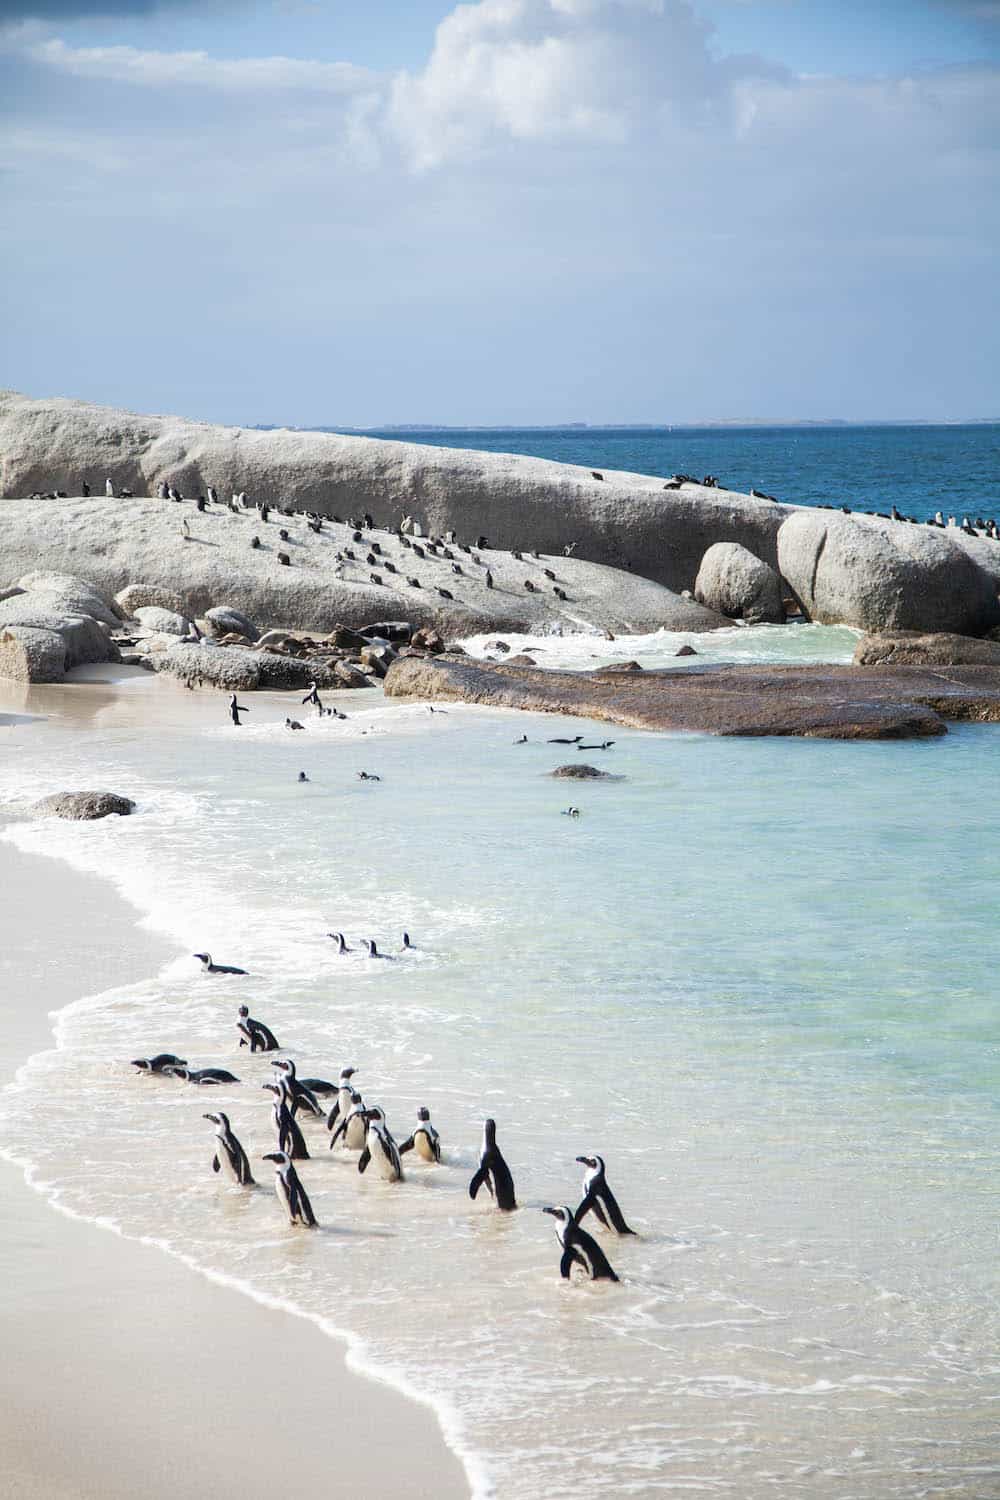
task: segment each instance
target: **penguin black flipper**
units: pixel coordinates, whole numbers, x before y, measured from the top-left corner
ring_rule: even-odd
[[[332,1149],[341,1135],[345,1133],[348,1118],[346,1115],[341,1118],[334,1131],[329,1144],[329,1148]]]
[[[488,1170],[485,1165],[481,1165],[474,1175],[469,1186],[469,1195],[472,1200],[475,1200],[479,1190],[486,1181],[489,1187],[487,1180]]]
[[[317,1222],[309,1198],[297,1177],[292,1190],[293,1212],[294,1216],[300,1219],[308,1227],[316,1227]]]
[[[574,1263],[581,1265],[584,1269],[589,1271],[586,1261],[573,1246],[568,1246],[564,1250],[560,1263],[560,1274],[562,1278],[569,1279],[571,1268]]]
[[[574,1224],[579,1225],[586,1213],[593,1211],[602,1225],[606,1228],[610,1227],[604,1213],[596,1192],[592,1188],[584,1197],[574,1214]]]
[[[487,1167],[493,1179],[493,1188],[498,1206],[501,1210],[512,1211],[517,1208],[513,1179],[510,1170],[500,1152],[496,1150],[492,1155]]]
[[[219,1158],[217,1154],[213,1157],[212,1166],[214,1172],[217,1173],[221,1170]]]
[[[400,1144],[399,1143],[398,1149],[400,1156],[413,1149],[414,1143],[414,1137],[412,1134],[407,1140]]]
[[[602,1195],[606,1211],[612,1225],[619,1235],[634,1235],[635,1231],[628,1226],[613,1193],[605,1185]],[[599,1207],[595,1202],[595,1211],[603,1222],[604,1217]]]
[[[371,1153],[369,1148],[366,1144],[362,1152],[358,1162],[358,1169],[359,1173],[363,1174],[371,1159]]]
[[[327,1117],[326,1123],[328,1130],[333,1131],[340,1113],[339,1098],[334,1104]]]

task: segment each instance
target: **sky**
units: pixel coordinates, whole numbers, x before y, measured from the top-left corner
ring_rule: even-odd
[[[300,425],[670,423],[725,419],[954,419],[1000,416],[1000,0],[303,0],[0,0],[0,386],[226,422]]]

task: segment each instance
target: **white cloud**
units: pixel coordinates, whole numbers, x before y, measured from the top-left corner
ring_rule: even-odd
[[[58,38],[29,42],[17,49],[32,61],[79,77],[128,83],[157,88],[189,84],[227,92],[258,93],[292,90],[350,95],[372,87],[373,74],[349,63],[329,63],[278,56],[240,59],[215,59],[202,51],[180,52],[145,51],[126,46],[71,48]]]

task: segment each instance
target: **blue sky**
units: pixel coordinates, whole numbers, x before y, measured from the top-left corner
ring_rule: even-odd
[[[5,304],[0,385],[228,421],[295,423],[657,421],[750,417],[949,418],[1000,414],[996,257],[1000,216],[1000,0],[769,0],[486,0],[454,6],[437,0],[291,0],[255,5],[107,0],[101,15],[84,0],[0,1],[0,248]]]

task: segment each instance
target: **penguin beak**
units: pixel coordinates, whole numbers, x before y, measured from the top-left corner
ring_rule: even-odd
[[[547,1207],[542,1208],[543,1213],[556,1217],[560,1216],[560,1210],[554,1207]]]
[[[596,1166],[596,1160],[594,1159],[583,1156],[578,1156],[575,1160],[579,1163],[592,1168]]]
[[[217,1124],[219,1123],[219,1119],[216,1115],[209,1113],[205,1113],[202,1117],[207,1120]]]

